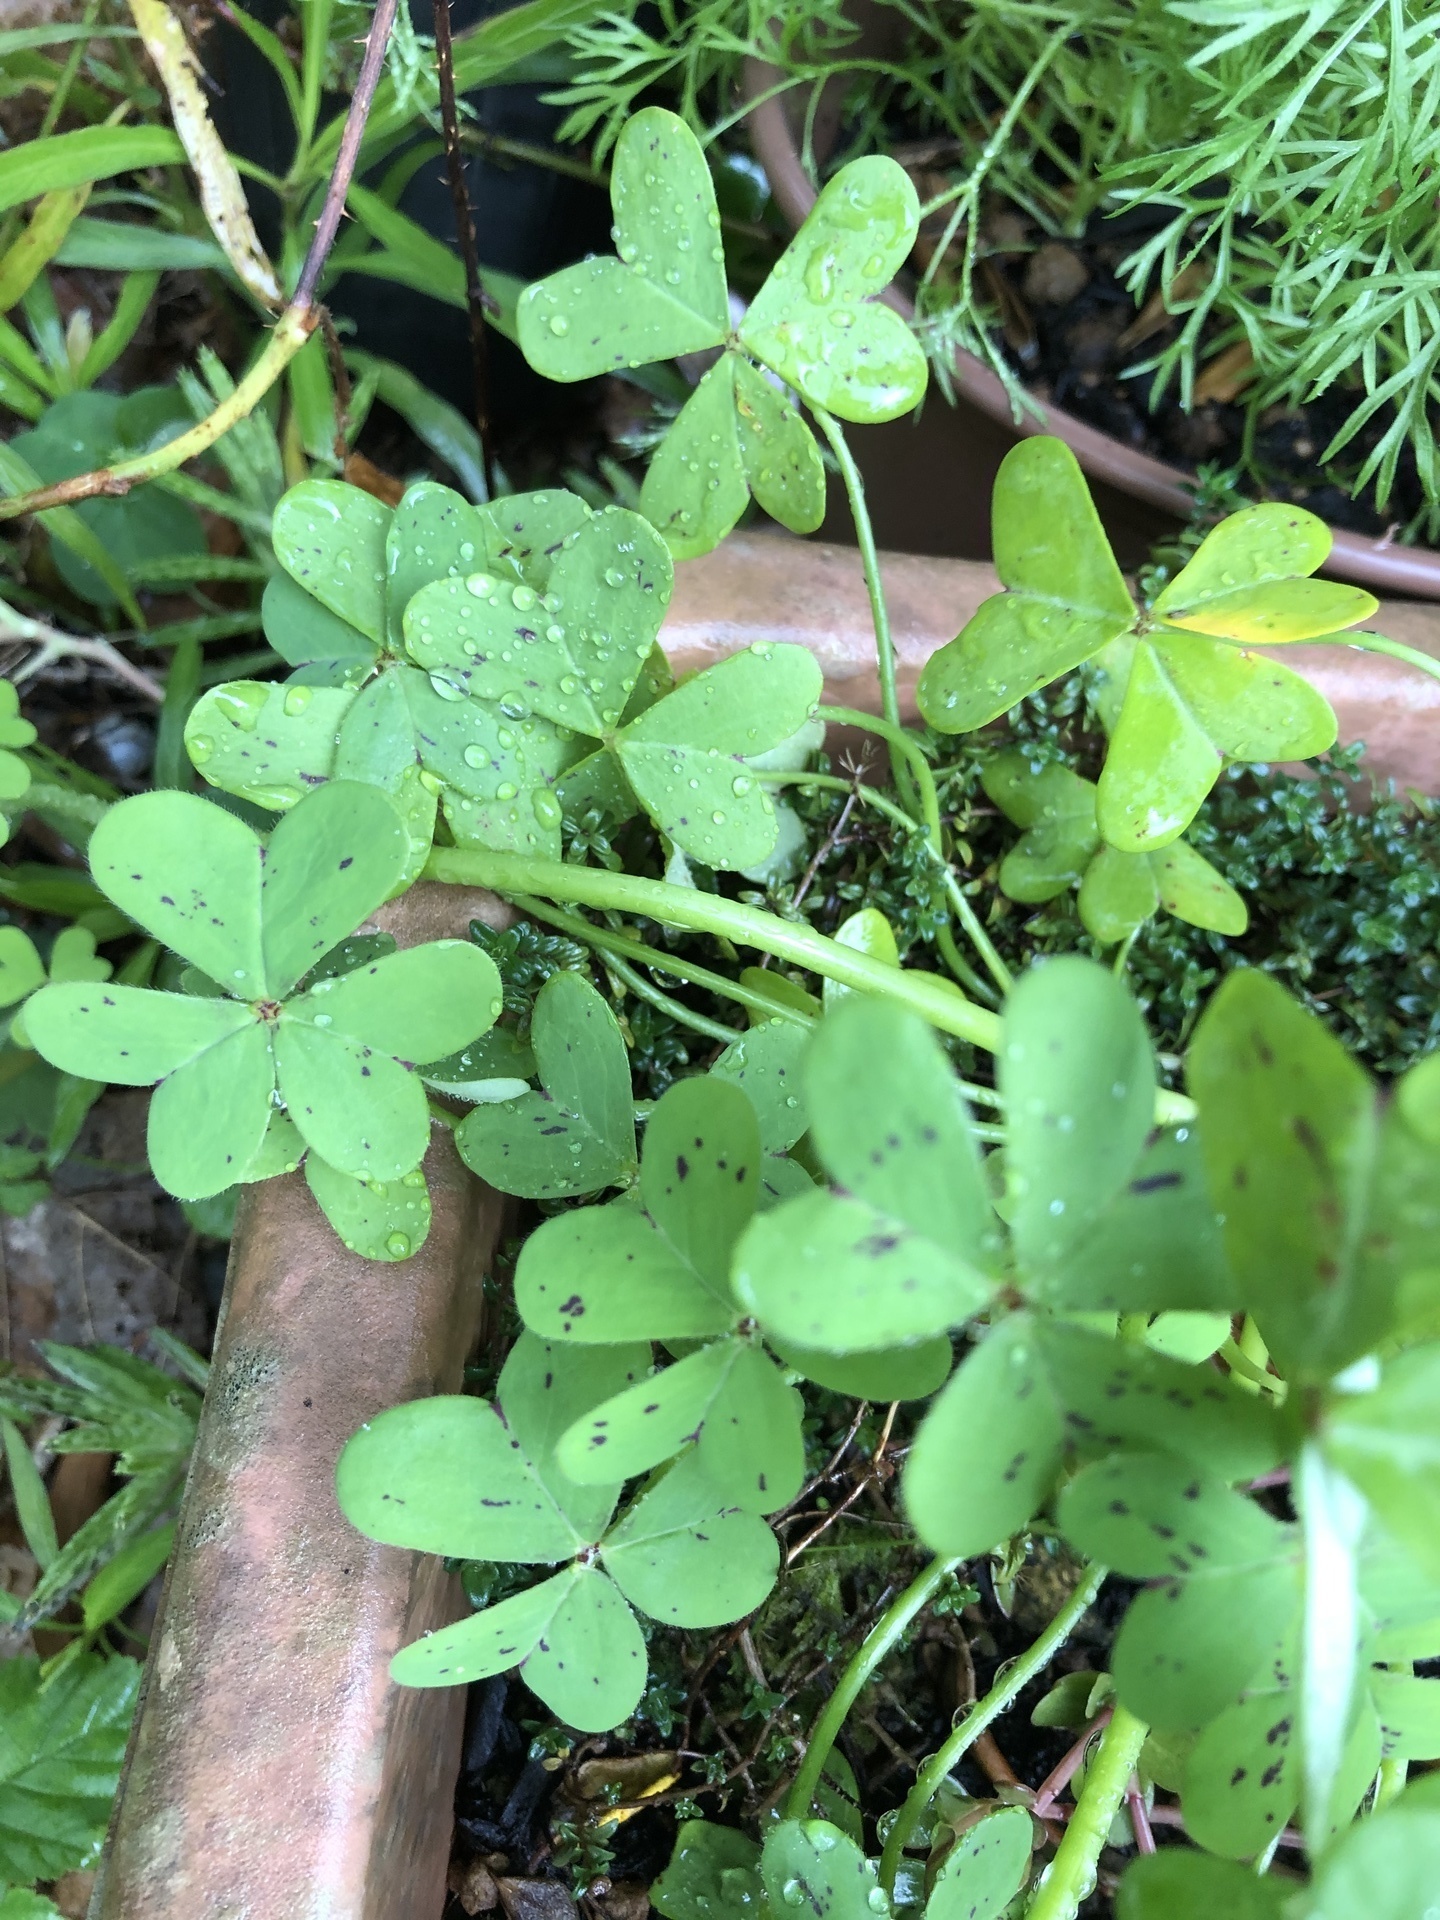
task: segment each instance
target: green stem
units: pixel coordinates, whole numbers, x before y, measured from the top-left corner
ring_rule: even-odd
[[[878,555],[861,476],[838,422],[825,409],[812,405],[811,410],[831,448],[841,472],[853,520],[870,603],[875,636],[883,718],[898,731],[900,723],[894,646],[879,568]],[[902,760],[892,744],[892,762],[897,784],[904,791],[901,781]]]
[[[899,753],[909,767],[920,799],[924,825],[936,854],[943,858],[940,808],[932,770],[923,752],[905,728],[886,719],[845,707],[822,706],[816,709],[816,717],[824,722],[846,725],[872,732],[885,739],[895,753]]]
[[[614,951],[606,953],[602,947],[603,964],[628,991],[685,1027],[726,1047],[742,1036],[743,1030],[727,1026],[685,1006],[646,980]]]
[[[825,1764],[853,1704],[875,1670],[919,1613],[925,1608],[954,1568],[963,1562],[960,1557],[933,1561],[892,1603],[851,1658],[810,1735],[805,1757],[789,1791],[785,1811],[787,1819],[801,1819],[807,1816]]]
[[[608,928],[597,927],[580,916],[567,914],[529,896],[516,895],[513,902],[525,913],[555,927],[602,952],[619,955],[732,1000],[763,1017],[780,1019],[808,1028],[814,1025],[813,1018],[798,1008],[754,990],[694,962],[664,952]]]
[[[1326,642],[1393,657],[1421,670],[1433,678],[1440,679],[1440,661],[1423,651],[1380,635],[1363,632],[1344,632],[1326,637]]]
[[[1000,1021],[992,1011],[975,1005],[948,981],[917,969],[897,968],[798,924],[718,895],[634,876],[490,849],[436,847],[421,876],[444,883],[487,888],[509,896],[539,894],[548,899],[638,915],[668,925],[710,933],[775,956],[859,991],[875,994],[909,1008],[941,1030],[994,1054],[1000,1043]],[[1193,1101],[1161,1088],[1156,1095],[1155,1119],[1159,1125],[1183,1124],[1197,1117]]]
[[[990,939],[949,864],[933,843],[927,839],[926,849],[939,869],[948,900],[1002,994],[1007,994],[1013,984],[1012,976]],[[799,771],[760,772],[755,776],[768,784],[808,786],[854,795],[908,831],[914,831],[915,821],[901,807],[873,788],[839,776]]]
[[[881,1886],[892,1896],[903,1854],[939,1787],[973,1742],[1000,1717],[1029,1682],[1048,1665],[1095,1599],[1108,1572],[1104,1567],[1092,1565],[1071,1597],[1025,1654],[1006,1667],[988,1693],[972,1708],[933,1757],[924,1764],[885,1841],[880,1872]]]
[[[1404,1788],[1408,1775],[1408,1760],[1390,1758],[1381,1761],[1372,1811],[1378,1812],[1393,1801]]]
[[[1098,1859],[1147,1737],[1148,1727],[1118,1703],[1086,1774],[1082,1792],[1054,1858],[1029,1909],[1025,1920],[1072,1920],[1094,1887]]]

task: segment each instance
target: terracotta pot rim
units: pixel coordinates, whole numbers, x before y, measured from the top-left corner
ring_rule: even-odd
[[[1193,477],[1125,444],[1056,406],[1046,407],[1043,419],[1029,413],[1017,422],[1004,383],[981,358],[957,347],[953,354],[952,373],[956,394],[1020,437],[1043,432],[1059,437],[1072,449],[1086,474],[1150,505],[1187,518],[1193,505]],[[805,170],[779,94],[768,91],[784,79],[778,68],[752,57],[745,62],[741,87],[754,151],[765,172],[775,199],[793,230],[798,228],[819,197]],[[1332,528],[1332,550],[1323,570],[1385,593],[1440,600],[1440,551],[1394,544],[1386,537],[1374,539],[1343,529]],[[908,320],[914,319],[914,304],[894,287],[883,297]]]

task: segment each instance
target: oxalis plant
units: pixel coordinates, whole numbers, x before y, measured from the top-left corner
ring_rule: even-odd
[[[590,1733],[624,1722],[644,1691],[647,1632],[744,1620],[777,1578],[772,1516],[802,1486],[805,1387],[896,1405],[909,1430],[900,1507],[932,1561],[890,1605],[835,1682],[764,1846],[716,1822],[688,1821],[653,1899],[670,1920],[806,1906],[818,1914],[1075,1915],[1107,1842],[1147,1844],[1155,1790],[1175,1794],[1191,1845],[1139,1860],[1121,1882],[1121,1920],[1236,1913],[1339,1920],[1359,1886],[1378,1920],[1409,1920],[1440,1867],[1440,1798],[1407,1767],[1440,1754],[1439,1637],[1439,1077],[1433,1056],[1382,1090],[1264,973],[1236,972],[1216,992],[1189,1047],[1185,1093],[1164,1085],[1124,970],[1127,938],[1160,907],[1224,933],[1244,926],[1244,904],[1181,838],[1223,765],[1320,753],[1336,736],[1327,703],[1256,644],[1353,635],[1370,597],[1317,580],[1325,530],[1297,508],[1254,507],[1221,523],[1147,606],[1133,601],[1069,454],[1040,438],[1009,455],[996,492],[996,556],[1005,588],[926,669],[919,699],[932,728],[981,732],[1056,677],[1079,670],[1108,742],[1100,778],[982,733],[985,790],[1020,830],[998,884],[1022,902],[1078,886],[1083,923],[1116,965],[1069,954],[1010,977],[954,858],[924,737],[900,725],[889,625],[863,492],[836,416],[881,417],[918,399],[924,368],[897,318],[874,300],[913,238],[914,198],[888,161],[841,172],[751,308],[731,315],[704,157],[672,116],[648,110],[623,134],[614,174],[618,258],[582,263],[523,296],[520,335],[533,362],[566,379],[658,356],[720,351],[653,461],[637,514],[548,491],[475,507],[426,482],[390,510],[339,482],[303,482],[280,502],[264,621],[290,679],[216,687],[189,717],[190,759],[227,803],[166,791],[109,806],[89,839],[91,873],[118,916],[150,937],[112,978],[88,955],[4,956],[25,980],[19,1041],[68,1074],[155,1087],[149,1134],[156,1177],[191,1200],[297,1166],[348,1245],[392,1261],[418,1246],[426,1223],[422,1161],[437,1123],[490,1185],[545,1204],[514,1272],[522,1331],[488,1400],[454,1395],[385,1411],[350,1441],[338,1468],[340,1504],[376,1540],[506,1567],[506,1596],[396,1656],[398,1681],[445,1686],[515,1668],[561,1719]],[[819,669],[799,647],[760,644],[675,686],[656,644],[678,560],[721,537],[751,494],[797,529],[816,524],[820,469],[803,406],[829,443],[847,490],[874,610],[883,713],[822,706]],[[959,1567],[1036,1531],[1066,1544],[1081,1570],[1051,1622],[926,1760],[875,1856],[821,1788],[846,1718],[881,1663]],[[416,877],[492,888],[620,970],[648,966],[742,1009],[745,1026],[681,1012],[717,1047],[711,1064],[637,1109],[624,1031],[583,971],[558,971],[539,991],[525,1037],[499,1027],[500,975],[474,941],[397,950],[370,917]],[[881,812],[920,852],[953,916],[936,943],[951,977],[900,964],[893,929],[867,908],[829,938],[734,891],[776,882],[787,787],[828,785]],[[1045,1671],[1113,1571],[1138,1584],[1103,1673],[1041,1705],[1076,1734],[1074,1803],[1052,1854],[1055,1791],[954,1823],[939,1811],[961,1755]],[[889,791],[808,765],[828,720],[870,727],[892,757]],[[776,968],[729,973],[648,941],[638,921],[715,936],[723,962],[748,949],[819,978],[816,995]],[[993,1083],[958,1078],[955,1044],[994,1059]],[[1278,1848],[1301,1846],[1307,1881],[1270,1871]]]

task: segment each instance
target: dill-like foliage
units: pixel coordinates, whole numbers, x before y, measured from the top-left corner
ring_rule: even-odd
[[[1159,287],[1180,325],[1141,370],[1189,403],[1200,362],[1245,341],[1255,365],[1243,402],[1251,418],[1337,390],[1352,401],[1321,460],[1332,461],[1354,442],[1346,484],[1388,502],[1402,457],[1413,458],[1432,535],[1440,525],[1440,481],[1430,410],[1440,396],[1440,240],[1435,184],[1440,175],[1440,3],[1420,0],[879,0],[862,35],[836,1],[663,0],[637,17],[605,16],[572,35],[578,77],[565,93],[568,135],[594,134],[602,151],[640,100],[662,92],[711,139],[736,123],[739,71],[750,54],[773,62],[803,106],[803,146],[813,166],[813,131],[826,84],[843,75],[846,139],[827,167],[867,150],[900,151],[926,137],[950,182],[926,207],[942,226],[918,291],[923,333],[940,366],[957,343],[984,353],[1021,401],[976,264],[985,252],[983,209],[999,200],[1023,209],[1047,234],[1078,236],[1094,216],[1146,207],[1150,219],[1120,273],[1138,301]]]

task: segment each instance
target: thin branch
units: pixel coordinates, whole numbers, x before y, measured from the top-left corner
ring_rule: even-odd
[[[37,676],[57,661],[68,656],[92,661],[156,704],[164,701],[164,687],[143,670],[129,661],[109,640],[84,638],[68,635],[42,622],[27,618],[0,600],[0,644],[34,645],[40,650],[9,676],[18,683]]]
[[[488,332],[473,216],[467,187],[465,158],[461,145],[455,85],[451,23],[451,0],[433,0],[434,35],[447,175],[455,214],[457,239],[464,269],[471,347],[474,416],[480,440],[487,495],[494,493],[494,458],[489,406],[489,355]]]
[[[315,297],[319,280],[338,229],[394,21],[398,0],[377,0],[360,75],[349,108],[337,158],[294,295],[253,367],[216,409],[194,427],[151,452],[0,501],[0,521],[96,497],[125,495],[134,486],[174,471],[209,448],[253,409],[318,327],[322,314]]]

